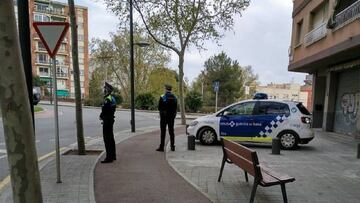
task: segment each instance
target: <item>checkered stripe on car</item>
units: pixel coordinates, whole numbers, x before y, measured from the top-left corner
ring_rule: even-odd
[[[275,119],[271,121],[269,125],[266,125],[264,129],[261,131],[259,133],[258,137],[266,137],[270,135],[275,129],[279,127],[280,124],[284,122],[287,118],[284,114],[283,116],[278,115]]]

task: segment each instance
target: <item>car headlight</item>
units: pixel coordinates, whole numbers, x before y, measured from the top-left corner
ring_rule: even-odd
[[[198,121],[193,121],[188,125],[191,126],[196,126],[198,123]]]

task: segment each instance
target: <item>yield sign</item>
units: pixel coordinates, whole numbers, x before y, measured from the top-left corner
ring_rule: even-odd
[[[69,27],[69,23],[65,22],[34,22],[33,25],[35,29],[46,49],[51,58],[54,58]]]

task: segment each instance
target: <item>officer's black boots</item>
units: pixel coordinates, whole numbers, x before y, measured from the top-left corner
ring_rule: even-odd
[[[171,151],[175,151],[175,146],[171,146]]]
[[[164,152],[164,148],[162,147],[160,147],[156,149],[157,150],[155,151]]]

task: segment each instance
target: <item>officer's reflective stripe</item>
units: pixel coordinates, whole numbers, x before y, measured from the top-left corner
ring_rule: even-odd
[[[162,95],[161,96],[162,99],[165,103],[167,100],[167,98],[165,94],[164,94]]]
[[[116,105],[115,99],[112,95],[108,95],[105,99],[108,99],[111,103],[112,106]]]
[[[223,136],[224,139],[235,141],[242,141],[259,142],[272,142],[272,137],[248,137],[232,136]]]

